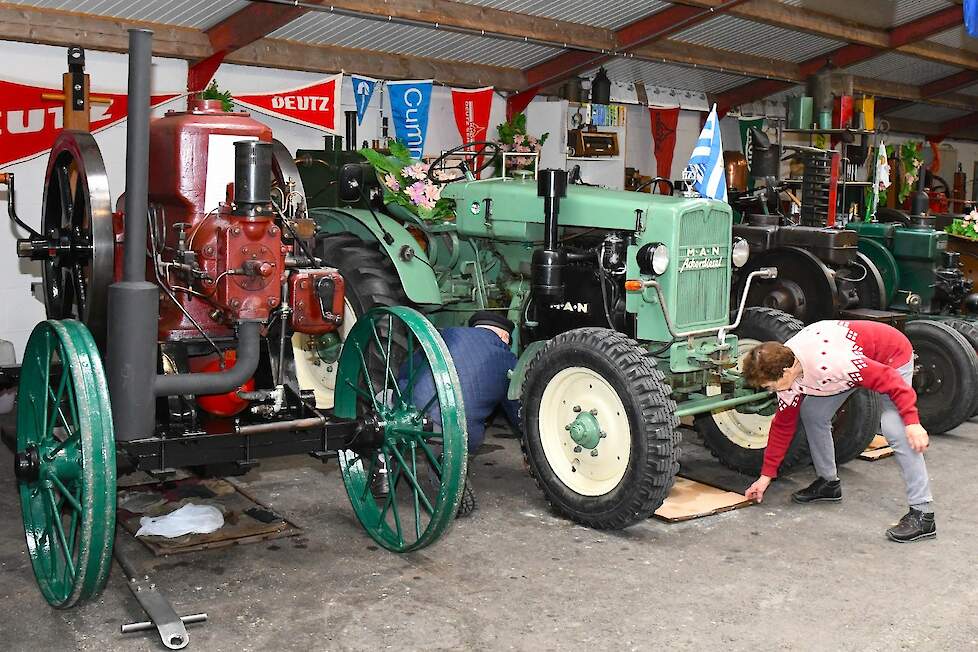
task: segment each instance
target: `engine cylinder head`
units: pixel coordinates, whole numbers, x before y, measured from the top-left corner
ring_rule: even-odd
[[[234,142],[235,154],[234,202],[237,207],[237,212],[251,214],[259,206],[271,204],[271,179],[272,143],[252,140]]]

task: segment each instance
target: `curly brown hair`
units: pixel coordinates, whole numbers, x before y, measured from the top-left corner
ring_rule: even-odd
[[[795,356],[791,349],[778,342],[771,341],[762,343],[751,350],[744,356],[742,375],[746,384],[753,387],[762,387],[767,383],[776,381],[784,375],[785,370],[791,367],[795,361]]]

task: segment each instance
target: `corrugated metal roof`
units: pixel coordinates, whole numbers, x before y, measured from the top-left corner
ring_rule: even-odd
[[[476,5],[577,23],[608,29],[615,29],[636,21],[673,4],[657,0],[618,0],[614,2],[602,2],[594,0],[459,0],[465,4]]]
[[[889,52],[844,69],[847,73],[881,80],[917,85],[923,84],[958,72],[959,68],[925,60],[896,52]]]
[[[203,2],[196,0],[142,0],[135,2],[128,0],[14,0],[12,4],[17,4],[47,9],[52,9],[158,23],[200,29],[206,29],[249,4],[248,0],[210,0]]]
[[[894,111],[886,116],[929,122],[943,122],[968,114],[969,111],[958,109],[917,103]]]
[[[673,40],[758,56],[770,57],[775,59],[799,62],[830,51],[842,45],[841,41],[820,36],[760,23],[728,15],[721,15],[705,21],[671,36]]]
[[[562,53],[562,49],[497,38],[492,38],[408,25],[336,15],[324,12],[310,12],[271,33],[269,37],[322,45],[330,45],[454,61],[506,67],[527,68]]]
[[[957,90],[955,92],[974,96],[978,96],[978,84],[974,84]]]
[[[963,26],[959,26],[930,37],[926,40],[950,47],[969,50],[973,52],[978,52],[978,38],[971,37],[966,31]]]
[[[641,82],[647,85],[654,85],[685,90],[712,93],[718,93],[749,81],[747,77],[699,68],[641,60],[629,57],[618,57],[604,65],[610,79],[626,83]]]
[[[903,24],[954,5],[950,0],[781,0],[784,4],[800,7],[877,27],[888,28]]]

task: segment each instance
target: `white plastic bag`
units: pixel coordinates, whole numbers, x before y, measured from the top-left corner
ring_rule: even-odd
[[[207,534],[220,529],[224,523],[223,513],[217,508],[210,505],[195,505],[189,503],[164,516],[154,517],[140,517],[140,527],[135,536],[148,536],[152,535],[173,538],[192,533]]]

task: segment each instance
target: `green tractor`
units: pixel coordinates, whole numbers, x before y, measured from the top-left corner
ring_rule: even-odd
[[[678,471],[679,420],[686,418],[725,466],[750,474],[759,472],[776,397],[744,386],[737,369],[740,358],[761,340],[786,340],[803,327],[799,321],[777,310],[739,306],[730,320],[730,290],[733,268],[747,264],[748,245],[731,237],[732,209],[709,199],[623,192],[568,183],[563,169],[479,181],[477,174],[500,154],[493,143],[466,143],[433,161],[427,176],[454,205],[454,218],[428,223],[394,202],[383,203],[375,169],[367,163],[345,165],[334,180],[346,206],[312,206],[309,213],[323,233],[317,253],[338,267],[347,282],[347,325],[375,305],[413,304],[439,326],[462,325],[477,310],[499,310],[519,325],[512,345],[519,362],[511,377],[508,397],[522,399],[523,451],[530,470],[555,510],[579,523],[596,528],[622,528],[647,517],[664,501]],[[299,382],[315,390],[323,408],[330,404],[340,337],[293,340]],[[857,456],[874,436],[879,406],[874,394],[856,391],[839,415],[837,448],[841,462]],[[324,185],[322,165],[299,168],[305,186]],[[785,465],[797,464],[806,457],[806,439],[800,434],[790,448]],[[753,271],[746,283],[778,274],[775,268]]]

